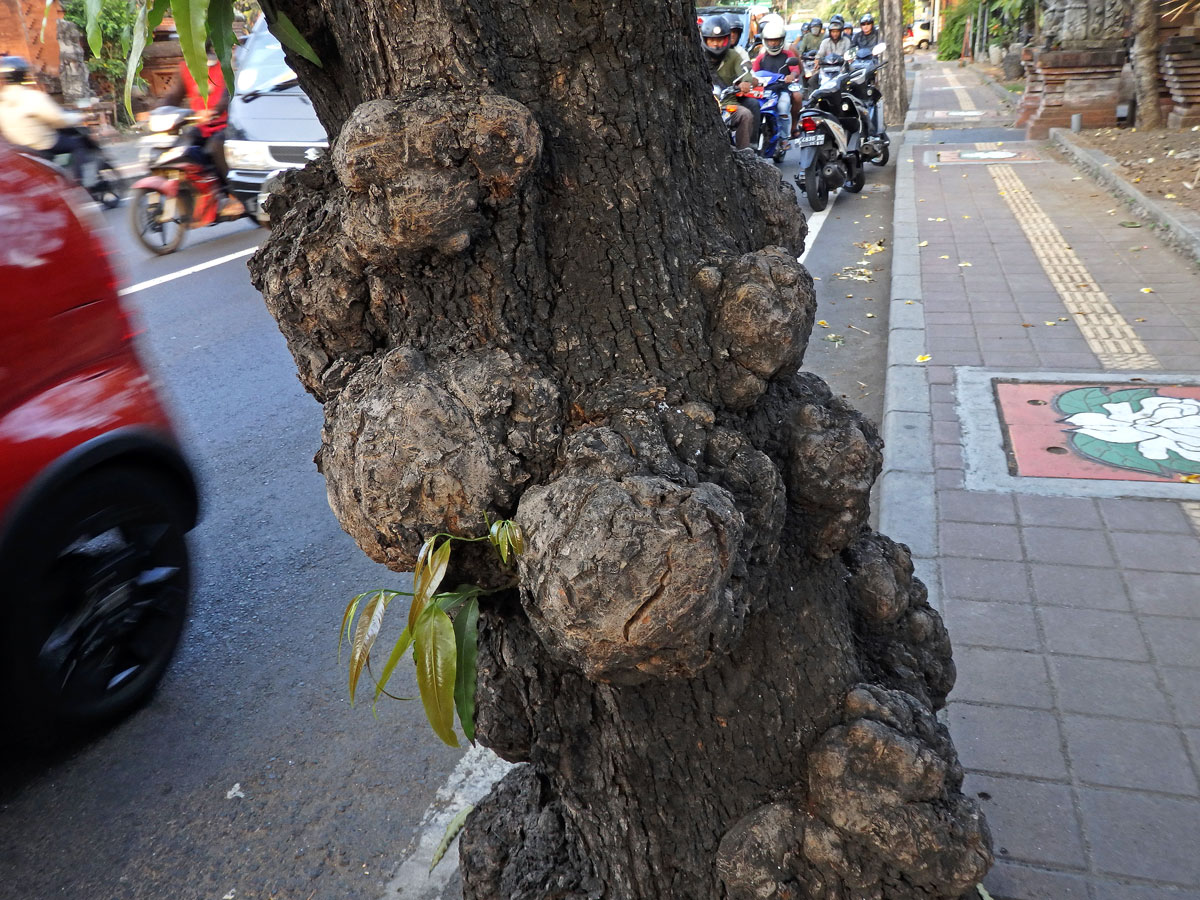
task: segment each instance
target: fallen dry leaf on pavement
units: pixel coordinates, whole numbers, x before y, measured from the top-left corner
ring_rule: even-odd
[[[874,313],[868,312],[864,314],[866,318],[874,318],[876,317]]]
[[[838,334],[832,333],[823,337],[823,340],[832,343],[836,346],[841,346],[844,342],[844,336]]]
[[[1118,224],[1122,227],[1129,228],[1138,228],[1142,227],[1142,223],[1131,221],[1123,221]]]
[[[929,242],[926,240],[927,241],[922,241],[918,243],[918,247],[922,248],[927,247]]]
[[[827,321],[823,320],[819,320],[815,323],[822,327],[827,328],[829,327]]]
[[[1200,474],[1184,474],[1180,476],[1180,481],[1191,484],[1200,484]]]
[[[927,354],[922,354],[915,358],[915,362],[923,363],[932,359],[931,355]]]
[[[959,262],[958,265],[960,267],[972,267],[972,263],[968,262]]]
[[[1140,288],[1140,292],[1145,294],[1154,293],[1154,289],[1148,287]]]

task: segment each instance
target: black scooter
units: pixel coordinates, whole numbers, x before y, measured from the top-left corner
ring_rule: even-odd
[[[846,91],[864,110],[869,129],[860,147],[861,158],[881,167],[886,165],[890,158],[890,139],[886,132],[884,121],[882,95],[876,84],[876,73],[887,63],[880,58],[885,51],[886,45],[881,43],[872,48],[860,48],[849,64],[851,76],[846,82]]]
[[[842,187],[853,193],[860,192],[866,184],[860,145],[868,131],[866,109],[844,90],[847,83],[856,73],[846,71],[844,58],[831,53],[819,62],[819,84],[809,95],[798,119],[798,136],[792,145],[800,148],[799,166],[802,172],[795,177],[814,211],[821,211],[827,206],[831,190]]]

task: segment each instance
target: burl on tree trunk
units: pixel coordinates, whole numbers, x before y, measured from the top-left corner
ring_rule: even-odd
[[[868,529],[868,491],[881,466],[877,430],[811,374],[798,373],[815,314],[813,280],[797,260],[807,230],[793,192],[772,166],[731,149],[710,93],[690,2],[444,0],[416,5],[324,0],[264,4],[287,13],[316,48],[325,68],[292,60],[334,140],[329,156],[290,176],[270,207],[274,230],[251,269],[326,420],[319,460],[339,520],[371,557],[404,572],[430,533],[482,534],[485,515],[516,518],[527,534],[518,590],[492,597],[482,614],[476,724],[480,740],[517,766],[470,817],[460,846],[465,896],[482,900],[525,898],[959,898],[991,864],[989,832],[976,806],[961,794],[962,772],[946,729],[935,717],[955,678],[948,637],[903,547]],[[498,584],[500,573],[488,554],[456,550],[448,583]]]

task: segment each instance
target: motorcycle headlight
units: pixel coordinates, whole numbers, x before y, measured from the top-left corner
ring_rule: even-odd
[[[224,149],[227,164],[230,168],[261,169],[275,169],[277,165],[269,153],[268,145],[264,142],[240,140],[225,140]]]

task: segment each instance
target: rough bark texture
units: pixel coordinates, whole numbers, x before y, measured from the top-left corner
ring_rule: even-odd
[[[1159,26],[1160,6],[1158,0],[1134,0],[1132,28],[1134,35],[1131,58],[1135,81],[1136,111],[1136,126],[1142,129],[1153,129],[1162,127],[1162,113],[1159,103],[1160,88],[1159,59]]]
[[[814,316],[813,280],[796,260],[807,230],[791,189],[770,165],[731,150],[711,98],[690,4],[449,0],[417,5],[324,0],[276,4],[308,35],[325,68],[294,62],[335,142],[328,157],[289,177],[270,207],[274,234],[251,263],[255,278],[290,345],[303,383],[326,408],[320,462],[338,518],[369,554],[400,572],[412,566],[422,538],[436,531],[481,534],[486,515],[516,517],[527,535],[518,588],[492,597],[481,615],[477,730],[480,740],[519,765],[471,815],[460,848],[468,898],[959,898],[991,864],[989,833],[975,806],[960,793],[961,773],[945,727],[934,718],[955,678],[948,639],[904,548],[867,528],[869,493],[882,459],[877,430],[800,367]],[[501,584],[499,568],[485,551],[455,552],[448,583]]]
[[[884,106],[887,123],[898,131],[902,129],[909,106],[908,101],[907,81],[905,73],[906,59],[903,47],[905,25],[902,0],[881,0],[879,19],[881,23],[883,39],[889,49],[886,56],[887,64],[880,72],[880,83],[884,98]]]

